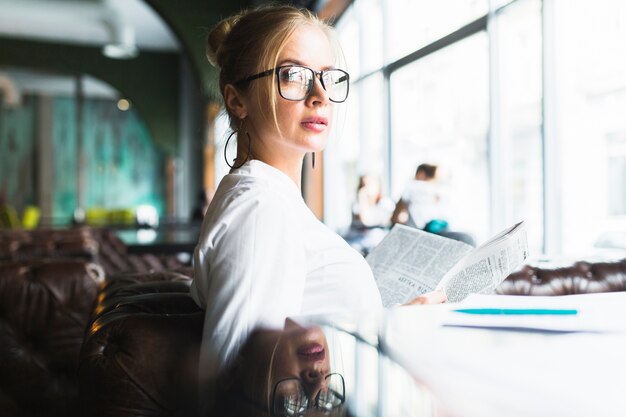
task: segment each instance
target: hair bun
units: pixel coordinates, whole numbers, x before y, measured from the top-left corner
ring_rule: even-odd
[[[208,36],[207,57],[211,65],[219,69],[221,67],[220,50],[226,38],[230,33],[232,29],[240,19],[242,15],[235,15],[230,17],[229,17],[222,20],[212,29]]]

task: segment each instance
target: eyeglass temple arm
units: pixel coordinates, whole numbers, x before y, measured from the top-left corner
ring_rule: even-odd
[[[263,72],[250,76],[244,79],[240,80],[235,83],[235,85],[239,85],[248,82],[261,78],[271,75],[279,70],[279,68],[275,68],[273,69],[267,70]]]

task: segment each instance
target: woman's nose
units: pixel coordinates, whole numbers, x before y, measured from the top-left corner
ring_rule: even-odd
[[[315,399],[319,391],[325,387],[326,381],[323,374],[317,370],[313,369],[308,369],[301,372],[301,378],[304,383],[305,388],[308,394],[311,399]]]
[[[328,103],[329,101],[328,94],[322,83],[320,76],[316,74],[313,79],[313,87],[307,99],[309,101],[312,103]]]

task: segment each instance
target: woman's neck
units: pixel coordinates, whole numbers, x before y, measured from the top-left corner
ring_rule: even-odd
[[[298,150],[292,148],[281,146],[274,146],[270,148],[264,141],[258,141],[252,140],[253,145],[249,150],[247,146],[249,144],[238,141],[236,165],[242,164],[250,160],[259,160],[279,170],[291,178],[301,191],[301,181],[304,153]]]
[[[286,158],[274,155],[264,156],[266,155],[255,155],[251,153],[245,157],[237,157],[234,162],[234,166],[237,167],[242,165],[248,161],[253,160],[258,160],[279,170],[292,179],[292,180],[301,191],[302,164],[303,166],[304,155],[298,157]]]
[[[292,179],[299,189],[301,189],[302,166],[303,160],[303,156],[297,159],[291,159],[287,160],[283,158],[255,158],[279,170],[285,174]]]

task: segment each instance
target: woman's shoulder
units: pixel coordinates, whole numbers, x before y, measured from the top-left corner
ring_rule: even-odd
[[[288,196],[266,179],[254,176],[233,174],[229,174],[223,178],[217,189],[211,204],[213,209],[222,210],[228,207],[239,206],[247,207],[252,205],[257,206],[284,206],[286,200],[288,200]]]
[[[279,228],[283,225],[294,227],[299,223],[297,219],[300,212],[300,203],[288,192],[262,178],[244,175],[228,174],[221,182],[217,189],[205,216],[203,227],[203,232],[217,237],[221,232],[235,228],[246,228],[261,221]]]

